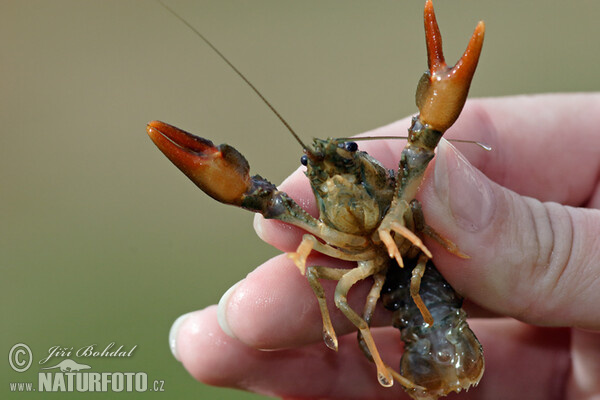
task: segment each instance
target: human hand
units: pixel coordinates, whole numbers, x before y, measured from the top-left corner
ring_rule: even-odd
[[[472,257],[460,260],[432,242],[425,242],[434,254],[435,265],[456,290],[468,299],[464,305],[472,318],[469,323],[484,347],[487,370],[478,387],[460,395],[460,399],[589,399],[600,394],[600,212],[600,94],[572,94],[511,97],[470,101],[447,137],[481,141],[494,147],[491,154],[471,145],[461,145],[464,157],[445,141],[440,144],[419,193],[427,222]],[[172,327],[170,342],[175,354],[194,378],[212,385],[233,387],[288,399],[408,399],[399,386],[384,388],[377,383],[374,365],[368,362],[356,344],[355,328],[329,303],[334,326],[340,338],[338,354],[328,349],[322,341],[320,313],[312,291],[291,260],[282,255],[265,262],[225,294],[219,305],[181,316]],[[390,327],[390,313],[380,308],[372,321],[375,340],[387,364],[398,367],[401,351],[398,331]],[[261,238],[283,251],[294,251],[303,232],[275,221],[257,218],[255,225]],[[402,147],[397,141],[360,141],[360,147],[389,167],[395,169]],[[314,197],[301,171],[296,171],[280,187],[315,215]],[[360,309],[370,285],[365,281],[351,290],[348,301],[356,309]],[[408,126],[409,118],[369,133],[373,135],[404,135]],[[341,263],[316,254],[311,260],[320,265],[337,265]],[[331,300],[335,281],[322,283]]]

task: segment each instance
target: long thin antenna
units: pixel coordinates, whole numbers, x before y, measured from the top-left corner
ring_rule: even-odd
[[[338,138],[338,140],[353,141],[381,140],[404,139],[408,139],[408,136],[362,136],[360,137]],[[448,141],[453,142],[465,143],[474,144],[487,151],[491,151],[492,147],[484,143],[472,140],[464,139],[447,139]]]
[[[296,133],[289,124],[274,107],[260,92],[229,60],[226,56],[222,53],[199,31],[186,20],[178,14],[170,7],[160,0],[157,1],[174,16],[187,26],[187,27],[205,42],[221,59],[229,65],[229,66],[259,97],[271,110],[285,126],[306,152],[310,153],[310,149],[304,144]]]

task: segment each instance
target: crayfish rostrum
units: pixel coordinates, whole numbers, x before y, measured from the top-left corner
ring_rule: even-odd
[[[220,202],[231,204],[298,227],[306,231],[295,253],[289,254],[308,281],[317,298],[322,316],[324,341],[329,348],[337,349],[338,342],[330,317],[320,279],[336,280],[335,304],[358,329],[359,344],[364,353],[376,366],[378,379],[382,386],[391,386],[395,378],[414,399],[433,399],[477,385],[483,373],[484,363],[481,345],[467,324],[461,298],[435,269],[430,252],[420,238],[426,234],[456,256],[467,257],[450,241],[444,238],[425,222],[416,195],[426,169],[443,134],[457,119],[464,105],[483,43],[484,23],[478,24],[463,55],[453,68],[447,67],[443,56],[441,38],[432,3],[428,0],[424,11],[428,67],[418,84],[416,98],[419,114],[413,119],[397,172],[387,170],[375,159],[358,149],[356,142],[346,139],[314,139],[312,147],[303,145],[304,155],[301,160],[318,204],[319,218],[312,217],[288,196],[262,177],[249,175],[249,164],[237,150],[226,144],[216,146],[211,142],[162,122],[152,121],[146,130],[159,149],[202,190]],[[394,326],[400,329],[405,346],[399,372],[383,363],[368,326],[380,298],[386,308],[394,311]],[[362,316],[347,304],[347,293],[354,284],[369,277],[374,280]],[[305,264],[312,250],[342,260],[357,262],[355,268],[347,269]]]

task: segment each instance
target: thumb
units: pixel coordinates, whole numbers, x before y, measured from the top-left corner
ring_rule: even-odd
[[[543,202],[520,195],[494,183],[474,167],[447,141],[443,140],[439,145],[432,176],[423,183],[420,194],[427,223],[444,236],[455,242],[471,259],[460,259],[433,243],[427,243],[434,251],[434,262],[440,271],[459,293],[489,310],[534,324],[552,326],[570,326],[600,330],[600,210],[569,207],[551,202]]]

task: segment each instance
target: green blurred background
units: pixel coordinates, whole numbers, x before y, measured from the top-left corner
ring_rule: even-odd
[[[3,359],[0,398],[43,397],[39,394],[10,394],[7,382],[37,381],[37,361],[52,346],[80,347],[88,344],[138,346],[132,359],[91,361],[96,370],[145,371],[150,379],[165,380],[165,392],[121,395],[142,398],[260,399],[265,397],[205,386],[194,381],[172,357],[166,341],[171,323],[180,314],[216,303],[224,291],[276,252],[253,235],[251,214],[221,205],[204,195],[164,158],[145,135],[145,123],[159,118],[217,141],[235,145],[249,160],[254,171],[278,183],[297,166],[301,150],[268,109],[203,42],[155,1],[0,1],[0,228],[1,313],[0,350],[6,355],[13,344],[23,342],[30,346],[35,357],[33,369],[18,375]],[[425,65],[421,1],[190,1],[168,0],[168,4],[212,40],[265,95],[303,137],[354,135],[414,113],[414,90]],[[472,97],[544,92],[599,90],[600,3],[592,0],[515,2],[439,0],[435,4],[449,62],[459,57],[478,19],[487,22],[486,44],[471,91]],[[79,398],[90,394],[45,394],[43,398]]]

